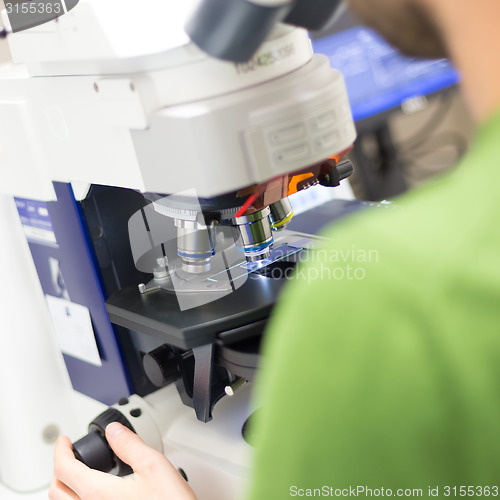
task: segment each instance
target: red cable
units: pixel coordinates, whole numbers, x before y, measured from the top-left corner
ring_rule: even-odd
[[[256,194],[255,193],[249,196],[249,197],[238,211],[236,212],[235,217],[241,217],[252,203],[254,202],[256,198]]]

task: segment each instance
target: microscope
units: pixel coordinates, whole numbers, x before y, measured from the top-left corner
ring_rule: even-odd
[[[112,420],[121,422],[170,459],[202,499],[232,499],[244,492],[250,466],[252,402],[248,394],[259,364],[260,341],[289,269],[320,244],[318,237],[286,229],[294,213],[288,197],[317,184],[333,188],[353,170],[344,159],[356,136],[343,78],[323,56],[313,54],[306,29],[319,29],[334,18],[340,2],[329,0],[219,0],[191,1],[143,0],[139,3],[110,0],[67,1],[64,15],[38,25],[27,24],[7,36],[15,65],[0,71],[0,180],[3,190],[14,197],[74,389],[111,406],[89,425],[89,433],[73,444],[76,457],[93,468],[123,476],[132,471],[112,453],[103,431]]]

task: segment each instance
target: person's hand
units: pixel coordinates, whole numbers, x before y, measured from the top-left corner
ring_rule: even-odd
[[[111,447],[119,458],[132,467],[134,475],[122,478],[98,471],[89,468],[74,457],[70,440],[64,436],[59,438],[55,448],[54,475],[49,492],[49,500],[160,500],[196,500],[195,494],[171,463],[160,453],[147,446],[140,437],[119,423],[112,423],[106,427],[106,438]]]

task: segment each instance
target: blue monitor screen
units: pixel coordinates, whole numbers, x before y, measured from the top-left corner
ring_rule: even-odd
[[[361,26],[357,26],[312,41],[315,52],[327,55],[333,67],[341,71],[344,75],[352,109],[354,120],[358,121],[398,107],[409,98],[431,94],[456,84],[459,80],[459,74],[446,59],[436,60],[425,60],[404,57],[372,30]]]

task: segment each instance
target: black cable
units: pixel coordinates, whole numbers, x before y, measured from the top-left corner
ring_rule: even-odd
[[[0,39],[5,39],[10,33],[10,31],[5,28],[6,27],[0,26]]]

